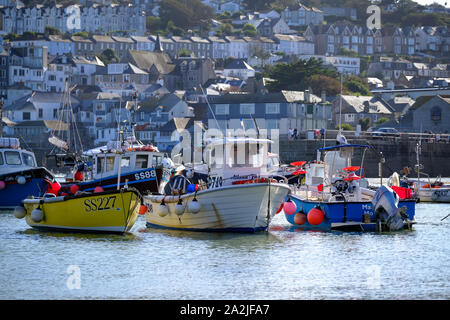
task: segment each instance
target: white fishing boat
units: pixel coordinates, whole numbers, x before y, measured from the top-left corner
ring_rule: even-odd
[[[146,215],[146,223],[149,228],[164,228],[195,231],[224,231],[253,232],[267,229],[271,219],[284,201],[291,189],[285,182],[278,182],[268,169],[267,162],[268,146],[272,141],[265,139],[241,138],[212,139],[205,147],[208,165],[186,165],[185,175],[178,175],[173,177],[166,186],[163,194],[155,194],[144,196],[144,202],[149,209]]]
[[[408,177],[412,170],[408,167],[403,168],[404,174],[401,178],[396,171],[389,179],[389,184],[394,188],[402,188],[408,190],[412,193],[412,196],[422,202],[429,202],[450,203],[450,184],[443,182],[440,176],[433,180],[432,180],[430,176],[423,171],[423,166],[420,162],[421,146],[421,141],[420,139],[416,146],[416,160],[417,162],[414,168],[417,174],[417,179],[415,179]]]

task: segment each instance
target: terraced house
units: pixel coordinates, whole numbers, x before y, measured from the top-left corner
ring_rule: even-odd
[[[90,6],[82,6],[77,4],[72,6],[66,6],[59,4],[51,6],[38,5],[31,7],[5,7],[0,10],[2,21],[2,30],[6,33],[13,33],[22,34],[26,31],[40,33],[44,33],[45,27],[49,26],[57,29],[64,33],[68,32],[72,33],[80,31],[93,32],[103,32],[123,30],[136,35],[144,35],[146,30],[145,12],[138,7],[131,5],[121,5],[113,4],[105,5],[93,4]]]

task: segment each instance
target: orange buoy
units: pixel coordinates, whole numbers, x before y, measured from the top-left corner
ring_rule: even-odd
[[[324,219],[325,215],[325,213],[319,208],[317,207],[310,210],[307,215],[307,219],[310,224],[314,225],[318,225],[322,223]]]
[[[142,215],[144,215],[147,211],[148,209],[146,205],[141,205],[139,210],[139,214]]]
[[[307,218],[306,214],[303,212],[301,211],[296,214],[295,213],[294,220],[295,224],[300,225],[302,225],[306,222]]]

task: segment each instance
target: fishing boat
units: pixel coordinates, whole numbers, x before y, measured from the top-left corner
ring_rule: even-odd
[[[42,196],[47,190],[54,180],[53,174],[43,167],[37,166],[36,158],[33,152],[21,148],[19,140],[16,138],[1,137],[0,140],[0,210],[11,210],[20,205],[22,200],[29,196]]]
[[[283,211],[288,222],[297,227],[322,230],[393,231],[404,229],[410,229],[414,223],[415,209],[415,199],[402,199],[389,186],[383,185],[382,172],[380,174],[380,187],[376,189],[369,186],[367,181],[364,177],[364,159],[367,150],[372,148],[367,145],[359,145],[346,143],[318,149],[318,155],[316,160],[305,167],[305,183],[295,186],[292,193],[283,205]],[[362,152],[361,163],[358,167],[350,164],[356,149]],[[380,171],[384,160],[380,157]],[[323,160],[320,156],[324,153]]]
[[[79,191],[92,191],[96,188],[100,188],[105,191],[115,190],[122,187],[132,187],[143,193],[158,192],[160,187],[165,184],[172,173],[173,162],[162,153],[154,145],[144,144],[135,137],[135,113],[139,108],[136,95],[134,100],[128,101],[124,109],[129,111],[130,121],[124,121],[128,125],[123,125],[120,120],[120,110],[118,114],[117,140],[109,141],[106,145],[84,151],[83,142],[78,130],[71,104],[70,93],[75,87],[69,88],[69,82],[67,78],[63,105],[58,123],[52,131],[49,141],[55,148],[46,156],[53,159],[58,167],[69,169],[69,173],[62,178],[61,185],[53,192],[57,195],[72,195]]]
[[[417,180],[408,176],[412,173],[411,167],[404,167],[403,172],[404,173],[402,177],[395,171],[389,179],[389,183],[394,190],[399,190],[399,194],[408,194],[422,202],[450,203],[450,184],[443,182],[440,176],[433,180],[432,180],[430,176],[423,171],[423,166],[420,162],[421,146],[421,139],[416,145],[416,156],[417,162],[414,167],[417,174]]]
[[[253,232],[266,230],[272,218],[290,191],[290,187],[284,182],[279,182],[267,169],[268,145],[273,142],[268,139],[226,137],[222,139],[213,139],[207,142],[205,149],[207,159],[205,164],[194,165],[186,164],[182,174],[178,174],[171,178],[161,194],[144,195],[144,201],[148,208],[146,215],[146,225],[150,228],[163,228],[196,231],[214,231]]]
[[[22,200],[22,207],[17,207],[14,211],[15,217],[20,219],[24,218],[29,226],[42,231],[75,232],[118,233],[128,232],[134,224],[141,208],[141,197],[140,193],[133,189],[119,189],[121,190],[99,192],[95,193],[79,192],[75,195],[67,196],[56,196],[53,194],[46,194],[42,197],[32,197]]]

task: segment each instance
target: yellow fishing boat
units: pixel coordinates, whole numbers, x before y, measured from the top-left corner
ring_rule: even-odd
[[[84,193],[74,196],[59,196],[36,198],[29,198],[22,201],[22,206],[15,208],[14,215],[18,218],[25,218],[28,225],[39,230],[62,231],[89,232],[123,233],[129,231],[134,224],[141,208],[142,198],[140,194],[136,190],[130,189],[123,189],[116,191],[110,191],[95,193]]]

